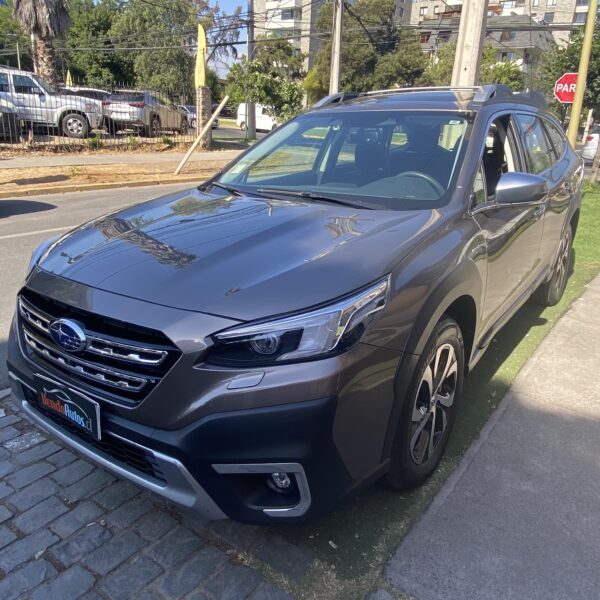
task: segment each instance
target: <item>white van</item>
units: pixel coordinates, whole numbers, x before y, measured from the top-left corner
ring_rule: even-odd
[[[256,130],[271,131],[273,130],[279,125],[266,111],[265,107],[259,104],[255,104],[256,122]],[[246,129],[246,104],[244,102],[238,106],[237,113],[237,124],[244,132]]]

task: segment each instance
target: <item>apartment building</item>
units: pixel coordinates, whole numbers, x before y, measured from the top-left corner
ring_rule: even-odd
[[[543,22],[557,26],[564,26],[565,30],[552,30],[553,37],[558,44],[564,44],[568,41],[571,30],[584,25],[587,17],[589,0],[490,0],[488,8],[488,16],[529,16],[537,22]],[[414,0],[410,24],[417,25],[424,21],[437,18],[448,18],[460,15],[462,8],[462,0]]]
[[[255,24],[255,35],[274,34],[288,38],[298,50],[307,55],[305,66],[306,71],[312,66],[316,53],[325,37],[318,32],[316,25],[318,12],[327,0],[254,0]],[[396,19],[403,23],[410,23],[412,0],[396,0]]]
[[[509,60],[517,63],[523,72],[535,71],[535,66],[545,52],[551,51],[555,44],[552,32],[545,30],[527,31],[525,27],[536,22],[527,15],[493,15],[488,17],[488,32],[486,36],[486,44],[495,49],[498,62]],[[428,19],[421,22],[420,41],[423,51],[432,54],[442,45],[457,38],[460,16],[453,16],[440,19]]]

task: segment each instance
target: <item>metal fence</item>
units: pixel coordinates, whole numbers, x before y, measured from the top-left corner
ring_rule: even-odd
[[[121,147],[128,148],[157,143],[170,145],[192,142],[199,128],[196,117],[196,101],[194,91],[178,92],[167,94],[147,89],[119,86],[109,90],[80,85],[53,89],[43,84],[43,80],[18,72],[0,71],[0,149],[16,149],[20,147],[41,147],[73,149],[98,149],[102,147]]]

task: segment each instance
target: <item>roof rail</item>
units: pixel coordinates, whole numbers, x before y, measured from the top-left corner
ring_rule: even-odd
[[[312,108],[319,108],[345,102],[360,97],[368,97],[413,92],[444,91],[452,91],[456,92],[467,91],[475,91],[472,102],[479,105],[492,102],[513,101],[529,104],[543,109],[547,109],[547,103],[543,94],[536,90],[527,90],[523,92],[513,92],[509,86],[504,84],[486,84],[477,86],[440,86],[418,87],[402,87],[364,92],[342,92],[325,97],[313,105]]]

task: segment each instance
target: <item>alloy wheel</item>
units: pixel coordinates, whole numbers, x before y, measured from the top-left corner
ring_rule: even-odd
[[[452,343],[443,343],[436,350],[432,359],[425,369],[414,401],[410,431],[410,451],[412,459],[417,465],[423,465],[431,460],[443,439],[449,423],[449,412],[454,402],[458,378],[458,365],[456,353]]]
[[[556,266],[555,279],[556,293],[559,298],[562,294],[569,274],[571,250],[571,236],[570,229],[568,229],[561,240],[558,259]]]
[[[66,120],[66,128],[69,134],[73,136],[79,136],[83,133],[84,125],[80,119],[73,117],[71,117]]]

